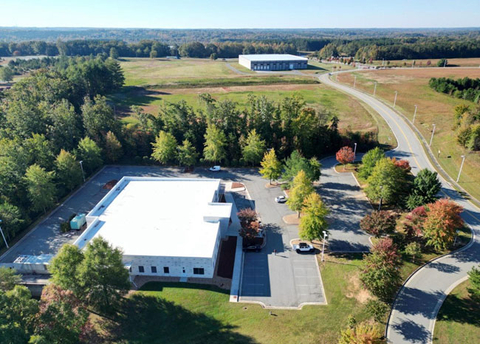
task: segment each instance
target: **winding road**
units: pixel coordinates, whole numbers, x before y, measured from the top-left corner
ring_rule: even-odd
[[[427,264],[415,272],[407,281],[397,295],[387,326],[387,339],[389,343],[431,343],[433,339],[433,334],[436,318],[439,310],[446,297],[455,286],[468,278],[467,272],[473,267],[480,265],[480,209],[465,199],[444,179],[439,175],[442,186],[442,193],[464,207],[463,218],[471,228],[473,237],[471,242],[464,248],[435,260]],[[353,96],[364,102],[381,115],[386,121],[397,138],[398,146],[387,154],[398,159],[408,159],[412,168],[412,173],[416,174],[421,169],[427,168],[435,171],[418,137],[402,117],[391,108],[372,96],[334,81],[330,79],[328,74],[319,76],[319,80],[324,84]]]

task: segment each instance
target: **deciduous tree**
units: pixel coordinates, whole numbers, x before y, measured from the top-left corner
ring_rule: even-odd
[[[155,143],[152,143],[153,149],[152,157],[157,161],[162,164],[166,164],[171,161],[175,158],[177,146],[177,142],[174,136],[169,133],[164,131],[160,131]]]
[[[62,187],[67,191],[71,191],[78,185],[82,182],[82,173],[81,168],[79,163],[74,155],[62,149],[56,159],[55,164],[55,174],[59,184]]]
[[[106,133],[115,129],[117,125],[117,121],[115,119],[113,109],[108,105],[105,97],[100,96],[96,96],[93,102],[89,97],[85,97],[84,103],[81,108],[83,120],[83,122],[87,135],[92,138],[98,143],[100,143],[103,136]]]
[[[5,267],[0,267],[0,290],[4,292],[11,290],[17,285],[21,282],[21,276],[13,269]]]
[[[351,163],[355,160],[355,156],[354,152],[352,148],[348,146],[344,146],[346,147],[342,147],[336,154],[336,157],[337,161],[344,165],[344,170],[347,163]]]
[[[319,239],[323,237],[323,231],[327,231],[328,225],[326,218],[328,210],[325,206],[320,197],[316,192],[311,192],[306,198],[304,202],[303,211],[304,215],[301,219],[299,225],[299,232],[300,238],[306,240],[310,240]]]
[[[246,139],[242,148],[242,152],[244,161],[253,165],[257,164],[260,162],[265,151],[265,141],[261,139],[260,135],[253,128],[249,133]]]
[[[297,215],[300,219],[300,214],[304,206],[304,202],[308,195],[309,195],[314,191],[311,180],[308,178],[302,169],[293,180],[291,189],[287,200],[287,204],[290,208],[292,210],[297,212]]]
[[[423,233],[426,240],[426,244],[433,247],[437,250],[446,250],[453,242],[456,234],[456,230],[462,228],[464,224],[463,220],[460,215],[463,209],[459,204],[447,199],[441,199],[426,206],[426,217],[423,226]]]
[[[53,283],[64,289],[73,291],[78,297],[82,297],[84,292],[83,291],[82,281],[79,274],[80,267],[84,259],[84,256],[77,246],[68,244],[64,244],[61,248],[55,257],[54,257],[49,265],[49,271],[51,274]]]
[[[222,131],[213,124],[210,124],[207,128],[205,136],[204,150],[203,154],[206,161],[215,162],[219,162],[226,158],[226,153],[225,149],[226,143],[226,137],[223,131]]]
[[[105,137],[105,155],[108,162],[112,163],[116,162],[123,156],[123,152],[121,143],[120,142],[112,131],[108,131],[108,132]]]
[[[261,162],[261,166],[260,173],[264,178],[268,178],[270,185],[272,180],[275,180],[279,178],[282,170],[282,163],[278,160],[274,149],[271,149],[265,153],[262,161]]]
[[[363,179],[367,179],[371,174],[377,162],[382,159],[386,157],[383,151],[378,147],[375,148],[367,152],[362,158],[362,164],[359,169],[359,176],[363,178]]]
[[[29,198],[32,204],[32,208],[37,211],[41,210],[45,211],[55,203],[56,191],[53,172],[48,172],[43,168],[35,164],[28,168],[25,174],[25,180],[27,187]]]
[[[194,166],[197,161],[198,157],[198,154],[195,148],[190,142],[188,139],[184,140],[182,145],[177,148],[178,152],[178,156],[177,156],[179,164],[187,167]]]
[[[241,224],[240,234],[243,238],[247,239],[251,239],[258,235],[259,231],[258,214],[253,209],[249,208],[241,209],[237,214]]]
[[[286,181],[291,182],[298,173],[303,170],[306,175],[312,182],[318,180],[320,176],[320,171],[321,165],[317,159],[313,158],[308,160],[301,155],[299,151],[294,151],[290,156],[285,162],[284,171],[281,176],[282,179]]]
[[[0,225],[7,239],[8,240],[14,237],[18,231],[22,228],[24,221],[20,208],[7,202],[2,202],[4,203],[0,203],[0,219],[3,221]],[[4,244],[1,240],[0,245]]]
[[[468,272],[469,279],[470,283],[470,287],[468,289],[471,299],[476,300],[474,301],[480,302],[480,266],[479,268],[473,267],[471,271]]]
[[[360,228],[370,234],[378,238],[379,237],[385,234],[389,234],[394,232],[396,225],[396,221],[395,217],[388,211],[374,211],[363,218],[360,223]]]
[[[371,200],[383,202],[394,204],[398,204],[402,202],[409,186],[406,180],[404,171],[396,166],[392,160],[387,158],[385,158],[378,161],[369,178],[367,179],[368,185],[365,189],[366,194]]]
[[[85,139],[80,140],[76,154],[81,161],[83,161],[83,167],[87,174],[90,174],[100,167],[103,163],[101,148],[92,140],[88,137],[83,138]]]

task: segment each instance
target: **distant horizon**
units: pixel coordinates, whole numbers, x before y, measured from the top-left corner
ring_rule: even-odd
[[[108,29],[131,30],[143,30],[147,29],[152,30],[353,30],[357,29],[362,30],[414,30],[418,29],[423,30],[434,30],[443,29],[447,30],[466,29],[476,29],[480,30],[480,26],[462,26],[454,27],[456,26],[444,27],[119,27],[73,26],[0,26],[0,29],[52,29],[50,30],[59,29]]]
[[[353,29],[368,28],[459,28],[478,27],[479,20],[478,0],[464,0],[461,6],[452,6],[451,0],[438,0],[433,3],[423,0],[406,0],[401,3],[393,3],[376,0],[346,0],[339,2],[323,0],[316,1],[298,0],[294,2],[287,0],[245,0],[240,3],[228,4],[220,0],[210,0],[206,2],[195,0],[179,0],[175,1],[157,0],[88,0],[67,2],[60,0],[22,0],[2,3],[2,24],[6,27],[62,28],[151,29],[203,29],[210,28],[227,29],[256,28],[260,29],[273,28],[337,28]]]

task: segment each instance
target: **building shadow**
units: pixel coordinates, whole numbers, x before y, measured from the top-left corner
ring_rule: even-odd
[[[115,322],[108,322],[107,328],[112,337],[111,341],[135,344],[149,343],[153,344],[168,343],[207,343],[211,344],[222,343],[239,343],[252,344],[257,342],[252,338],[238,333],[234,331],[236,327],[218,320],[206,314],[199,312],[193,312],[183,307],[155,295],[147,295],[143,293],[135,293],[123,302],[122,309]]]

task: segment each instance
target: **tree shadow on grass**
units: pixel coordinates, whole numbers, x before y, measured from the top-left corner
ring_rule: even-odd
[[[180,282],[148,282],[139,289],[145,291],[162,291],[164,287],[171,288],[193,289],[198,290],[206,290],[229,295],[230,294],[229,290],[222,289],[217,287],[213,285],[205,284],[186,283]]]
[[[157,343],[190,343],[194,344],[207,343],[211,344],[220,343],[239,343],[252,344],[257,342],[253,339],[233,331],[235,327],[221,322],[205,314],[192,312],[183,307],[158,297],[136,293],[124,301],[123,312],[116,323],[111,322],[107,327],[113,341],[132,344]]]
[[[468,298],[462,298],[454,294],[450,294],[447,298],[442,306],[437,319],[440,321],[453,321],[453,322],[470,324],[479,327],[480,325],[480,302],[476,302],[467,297]]]

